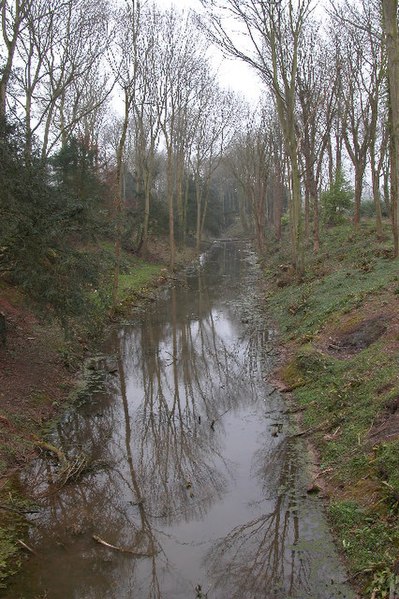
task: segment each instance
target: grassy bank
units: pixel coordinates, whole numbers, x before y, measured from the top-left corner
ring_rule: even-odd
[[[267,308],[279,325],[286,354],[279,376],[302,409],[301,427],[316,448],[329,502],[328,511],[330,520],[361,596],[374,598],[394,597],[392,588],[399,589],[399,333],[399,261],[392,259],[392,248],[387,241],[377,241],[372,225],[364,224],[356,235],[348,224],[333,228],[323,236],[321,252],[317,256],[308,250],[306,276],[299,284],[290,272],[288,256],[276,251],[267,261],[265,268]]]

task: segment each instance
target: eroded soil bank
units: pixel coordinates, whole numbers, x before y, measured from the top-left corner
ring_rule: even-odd
[[[209,255],[186,273],[184,284],[166,291],[144,314],[114,331],[105,350],[104,388],[95,390],[68,412],[47,440],[49,450],[17,479],[39,511],[29,516],[30,526],[24,541],[33,552],[4,597],[144,597],[230,599],[234,598],[353,598],[344,581],[347,577],[336,554],[324,516],[320,498],[309,493],[309,463],[301,441],[292,428],[286,402],[270,382],[277,336],[259,309],[256,288],[259,271],[254,254],[245,244],[216,244]]]

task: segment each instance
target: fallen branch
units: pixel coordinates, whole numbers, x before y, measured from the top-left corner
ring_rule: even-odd
[[[17,539],[17,542],[25,549],[31,553],[35,555],[36,555],[36,552],[23,541],[19,539]]]
[[[319,425],[315,427],[312,427],[294,434],[290,435],[290,438],[294,438],[308,435],[318,431],[322,430],[330,425],[330,421],[325,421]]]
[[[152,557],[157,553],[155,550],[147,552],[139,552],[132,550],[128,548],[119,547],[111,544],[102,539],[98,535],[93,535],[92,538],[98,543],[110,549],[129,554],[137,558]]]
[[[76,457],[72,460],[67,462],[62,468],[59,473],[58,477],[58,481],[63,485],[67,484],[71,480],[76,480],[81,477],[88,468],[89,464],[87,457],[85,455],[81,455]]]
[[[0,509],[17,513],[21,515],[36,513],[40,512],[39,511],[38,509],[29,509],[25,510],[16,508],[2,503],[0,503]]]
[[[55,446],[47,442],[39,440],[40,439],[35,439],[34,444],[38,447],[56,455],[60,464],[64,466],[68,466],[68,461],[64,452]]]
[[[210,427],[213,431],[214,430],[214,426],[217,421],[219,420],[233,408],[231,407],[221,414],[215,417],[215,419],[211,422]]]

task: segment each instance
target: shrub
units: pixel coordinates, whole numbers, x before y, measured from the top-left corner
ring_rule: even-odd
[[[351,209],[354,195],[353,190],[346,179],[342,170],[338,169],[335,174],[335,178],[329,189],[321,194],[321,202],[323,219],[326,224],[335,225],[341,223],[345,220],[345,216]]]

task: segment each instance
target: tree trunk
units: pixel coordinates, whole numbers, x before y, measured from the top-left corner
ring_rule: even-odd
[[[301,278],[304,273],[304,251],[303,228],[303,219],[301,201],[300,176],[297,153],[296,152],[291,158],[292,202],[292,214],[293,218],[292,222],[294,245],[294,264],[297,275]]]
[[[355,168],[355,179],[354,202],[354,215],[353,222],[356,230],[358,229],[360,222],[360,218],[361,198],[362,194],[363,178],[364,168]]]
[[[398,230],[398,203],[399,161],[399,35],[397,18],[398,6],[398,0],[382,0],[383,14],[383,23],[386,37],[386,41],[388,61],[388,73],[391,125],[391,204],[395,258],[399,255]]]
[[[380,179],[372,159],[371,169],[372,177],[373,199],[375,208],[376,216],[376,229],[377,237],[381,238],[383,233],[382,226],[382,216],[380,196]]]
[[[167,154],[167,189],[168,203],[169,225],[169,235],[170,257],[170,269],[173,271],[175,268],[175,257],[176,251],[175,246],[174,223],[174,185],[173,160],[172,149],[168,147]]]
[[[397,215],[398,207],[399,181],[399,170],[398,149],[395,144],[394,137],[392,134],[391,141],[391,157],[390,155],[391,163],[390,173],[391,187],[391,218],[393,234],[394,250],[394,256],[398,258],[399,252],[398,223],[398,213]]]
[[[113,278],[112,299],[112,305],[114,309],[117,302],[119,286],[119,280],[121,256],[122,236],[122,219],[124,202],[123,191],[123,159],[129,119],[129,104],[126,89],[125,92],[125,111],[121,134],[118,146],[116,160],[116,175],[115,186],[114,207],[115,229],[114,255],[115,259]]]

